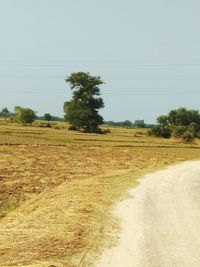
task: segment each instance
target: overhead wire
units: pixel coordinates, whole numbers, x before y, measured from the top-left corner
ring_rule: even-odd
[[[130,63],[128,60],[127,63],[117,61],[103,61],[107,63],[101,64],[103,63],[88,64],[84,63],[80,64],[71,63],[69,64],[65,63],[55,64],[56,61],[52,64],[53,61],[49,61],[49,64],[40,63],[40,64],[27,61],[22,62],[12,61],[0,62],[0,67],[24,66],[35,67],[58,67],[73,67],[77,66],[81,67],[85,66],[100,67],[154,67],[191,66],[195,67],[200,66],[200,61],[188,62],[162,62]],[[178,73],[176,71],[175,75],[172,71],[172,73],[160,74],[130,74],[126,75],[122,74],[117,75],[104,75],[104,78],[108,83],[114,81],[120,82],[128,81],[126,82],[135,81],[170,81],[177,80],[181,81],[190,80],[200,80],[200,74]],[[199,94],[200,92],[198,88],[190,90],[190,88],[186,89],[150,89],[120,88],[115,89],[111,89],[103,90],[102,94],[142,94],[140,95],[147,94]],[[10,88],[4,88],[0,88],[0,93],[9,93],[42,94],[46,93],[57,94],[64,94],[68,88],[57,89],[49,87],[47,88],[16,88],[18,87]],[[5,74],[1,73],[0,75],[0,79],[7,78],[10,80],[17,79],[37,79],[35,80],[44,79],[51,79],[59,80],[64,82],[65,77],[61,75],[49,74]],[[56,90],[53,93],[52,90]]]

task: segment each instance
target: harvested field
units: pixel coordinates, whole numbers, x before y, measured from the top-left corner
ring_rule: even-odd
[[[109,213],[111,206],[120,198],[124,197],[127,189],[137,184],[137,177],[144,173],[169,164],[189,159],[200,158],[200,147],[198,143],[190,145],[183,144],[178,140],[155,139],[146,135],[146,130],[139,131],[135,130],[113,128],[108,135],[93,135],[71,132],[65,129],[65,124],[59,123],[59,129],[50,128],[27,127],[11,124],[2,124],[0,126],[0,184],[1,201],[0,212],[1,217],[0,224],[0,266],[65,266],[69,267],[76,266],[92,266],[92,260],[98,256],[102,246],[109,246],[115,242],[111,233],[117,229],[117,222]]]

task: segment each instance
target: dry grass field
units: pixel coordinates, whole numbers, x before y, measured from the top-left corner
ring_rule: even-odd
[[[40,127],[38,122],[31,127],[0,121],[0,217],[0,266],[5,267],[11,266],[64,267],[92,266],[92,263],[101,251],[102,247],[110,246],[116,241],[113,235],[118,226],[118,222],[110,214],[111,207],[116,201],[126,196],[127,189],[137,185],[137,178],[147,172],[180,161],[200,158],[200,144],[197,140],[195,144],[184,144],[179,140],[172,139],[166,140],[147,136],[146,130],[140,130],[112,128],[110,133],[103,135],[86,134],[69,131],[64,123],[56,123],[50,128]]]

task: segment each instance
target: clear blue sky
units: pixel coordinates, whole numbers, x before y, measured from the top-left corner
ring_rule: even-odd
[[[145,119],[146,122],[154,122],[157,116],[179,106],[185,106],[189,108],[200,109],[200,36],[199,32],[200,18],[199,14],[200,6],[200,1],[194,0],[83,0],[0,0],[0,108],[6,106],[11,109],[16,105],[34,108],[40,114],[47,112],[57,115],[63,115],[63,102],[70,98],[70,89],[63,79],[72,72],[81,71],[87,71],[95,75],[101,75],[106,83],[102,88],[102,95],[105,101],[105,109],[101,112],[106,120]]]

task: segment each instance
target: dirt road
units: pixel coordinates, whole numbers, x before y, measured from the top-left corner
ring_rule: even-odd
[[[200,162],[196,161],[183,163],[170,167],[166,170],[157,172],[153,174],[146,175],[139,186],[131,191],[132,198],[123,201],[118,204],[115,210],[115,214],[121,218],[121,233],[119,233],[119,242],[118,246],[104,253],[100,260],[96,265],[98,267],[168,267],[200,267]]]

